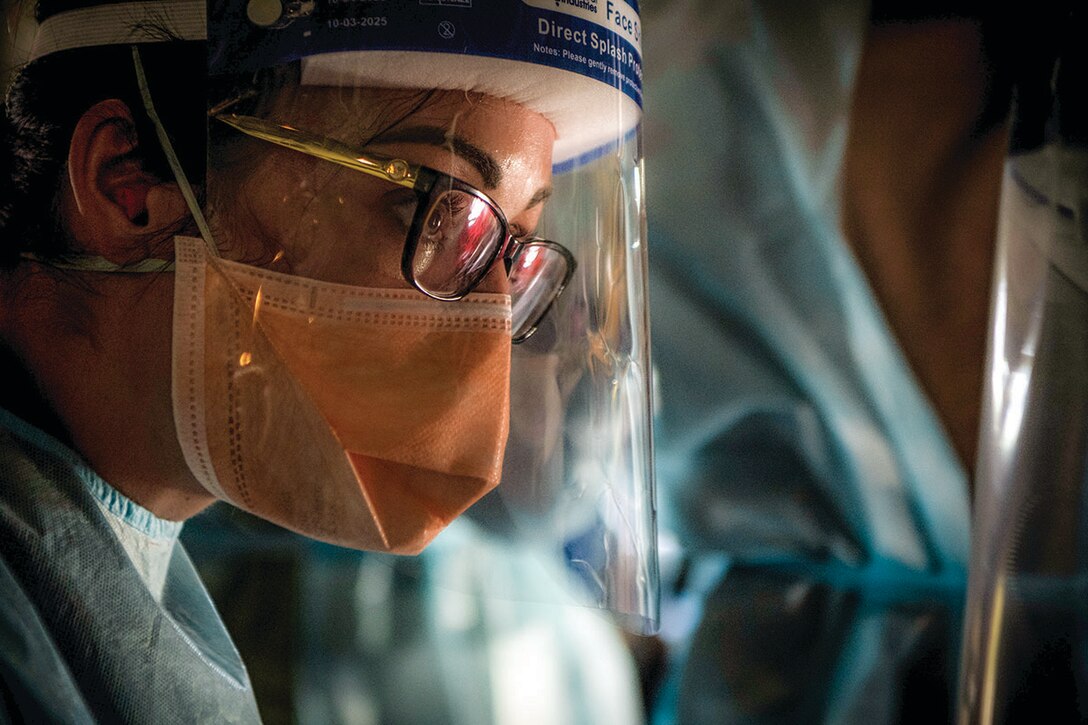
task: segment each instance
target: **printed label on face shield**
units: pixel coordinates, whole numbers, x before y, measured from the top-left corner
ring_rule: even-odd
[[[367,0],[209,0],[209,71],[214,75],[247,72],[323,53],[362,50],[421,51],[509,59],[570,71],[618,89],[638,104],[642,105],[641,28],[637,0],[524,0],[520,3],[482,3],[471,0],[422,0],[395,2]]]
[[[637,11],[623,0],[522,0],[525,5],[542,11],[536,19],[535,37],[531,45],[535,62],[568,70],[601,80],[620,89],[641,105],[641,82],[642,76],[640,51],[641,27]]]
[[[620,36],[640,51],[641,47],[641,27],[637,10],[622,0],[522,0],[523,4],[539,9],[552,11],[578,18],[596,24],[602,28]],[[608,40],[598,37],[596,45]]]

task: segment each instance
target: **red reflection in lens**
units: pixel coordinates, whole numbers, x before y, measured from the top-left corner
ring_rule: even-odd
[[[477,252],[482,244],[491,243],[497,224],[497,221],[490,207],[480,199],[473,199],[468,210],[460,236],[460,260],[467,263]]]

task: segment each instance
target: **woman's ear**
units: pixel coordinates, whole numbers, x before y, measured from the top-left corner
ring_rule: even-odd
[[[99,102],[86,111],[76,125],[70,144],[67,167],[69,184],[65,186],[61,201],[61,220],[73,240],[88,253],[102,256],[118,264],[133,261],[146,253],[145,245],[156,230],[165,229],[184,217],[187,210],[183,199],[175,184],[163,182],[145,171],[132,113],[126,104],[116,98]]]

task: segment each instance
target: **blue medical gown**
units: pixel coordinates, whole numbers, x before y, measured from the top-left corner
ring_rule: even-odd
[[[964,472],[888,330],[876,302],[836,225],[837,190],[852,81],[868,13],[862,3],[717,3],[665,2],[645,18],[646,90],[646,182],[649,207],[652,331],[659,398],[655,433],[666,569],[673,577],[667,592],[664,635],[674,649],[672,673],[659,700],[657,722],[888,722],[912,716],[910,692],[941,692],[946,705],[955,667],[958,619],[968,547],[968,498]]]
[[[120,496],[61,443],[0,409],[0,722],[248,723],[260,722],[248,676],[234,647],[183,548],[175,546],[167,571],[161,604],[154,599],[98,507],[98,500],[120,501]],[[153,517],[126,500],[130,515],[147,521]]]

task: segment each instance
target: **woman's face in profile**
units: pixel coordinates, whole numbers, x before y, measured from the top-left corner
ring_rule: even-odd
[[[213,227],[226,256],[307,278],[366,287],[393,288],[409,286],[400,269],[404,245],[418,201],[415,192],[385,180],[267,142],[240,138],[246,153],[244,163],[223,167],[211,158],[209,182]],[[294,87],[268,103],[259,115],[266,120],[333,139],[366,153],[399,158],[453,176],[488,194],[506,214],[514,237],[534,232],[550,187],[554,127],[543,116],[511,102],[459,91],[412,92],[377,89]],[[476,290],[482,292],[505,292],[505,274],[490,274]]]

